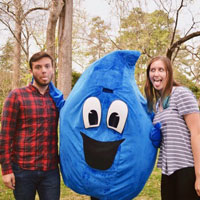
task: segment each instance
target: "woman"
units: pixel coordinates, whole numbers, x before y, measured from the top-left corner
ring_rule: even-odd
[[[153,123],[161,122],[162,139],[158,161],[158,167],[162,169],[161,192],[162,200],[193,200],[200,199],[200,117],[198,105],[196,99],[190,90],[180,85],[174,81],[172,66],[170,61],[167,57],[158,56],[151,60],[147,68],[147,77],[145,87],[145,93],[147,98],[149,111],[155,110],[155,115]]]

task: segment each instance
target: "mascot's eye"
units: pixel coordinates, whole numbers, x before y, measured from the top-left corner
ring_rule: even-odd
[[[95,97],[91,97],[85,100],[87,101],[84,102],[83,109],[83,119],[85,128],[98,127],[100,123],[101,117],[101,105],[99,99]]]
[[[113,101],[109,108],[107,116],[107,126],[112,129],[116,130],[117,132],[122,133],[123,129],[124,128],[128,113],[128,109],[127,104],[120,100],[116,100],[114,101]]]

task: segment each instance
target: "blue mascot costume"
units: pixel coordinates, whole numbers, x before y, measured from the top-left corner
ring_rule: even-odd
[[[144,186],[154,166],[157,152],[156,143],[158,131],[152,124],[151,117],[147,111],[146,101],[141,94],[136,84],[134,76],[135,65],[141,53],[137,51],[120,50],[111,53],[93,63],[80,77],[64,104],[60,112],[60,160],[62,176],[65,184],[77,193],[89,195],[104,200],[129,200],[137,196]],[[55,94],[51,95],[56,99]]]

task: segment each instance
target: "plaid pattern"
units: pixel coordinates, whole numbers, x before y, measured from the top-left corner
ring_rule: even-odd
[[[12,162],[17,163],[21,168],[31,170],[40,170],[45,171],[49,170],[54,169],[58,166],[58,139],[57,135],[58,117],[58,113],[54,103],[50,96],[48,91],[42,96],[34,86],[30,85],[23,88],[13,90],[9,95],[5,101],[3,111],[1,123],[0,144],[0,162],[2,166],[2,174],[4,175],[12,172]]]

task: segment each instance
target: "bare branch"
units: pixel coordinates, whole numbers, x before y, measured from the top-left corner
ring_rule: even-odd
[[[77,61],[73,59],[72,60],[73,62],[77,64],[83,69],[85,68],[85,66]]]
[[[152,57],[148,52],[146,49],[147,48],[144,48],[142,54],[147,55],[149,57],[147,58],[152,58]]]
[[[200,31],[199,31],[192,33],[180,39],[171,45],[169,49],[167,51],[167,56],[170,60],[172,56],[172,55],[176,48],[185,42],[195,37],[196,37],[200,36]]]
[[[30,33],[26,22],[25,20],[24,24],[26,32],[26,35],[25,33],[22,28],[22,33],[25,39],[26,47],[26,49],[22,47],[23,50],[26,56],[27,62],[29,59],[29,45]]]
[[[194,22],[194,18],[193,20],[193,23],[187,32],[186,32],[185,36],[189,34],[189,32],[193,29],[195,24],[197,23]]]
[[[91,43],[95,45],[98,45],[98,43],[97,43],[93,40],[89,38],[83,37],[77,37],[72,39],[81,39],[79,40],[88,41],[86,42]]]
[[[183,6],[183,1],[185,0],[182,0],[181,3],[181,4],[176,13],[175,25],[174,28],[171,40],[171,44],[169,45],[172,45],[174,43],[176,31],[177,30],[177,26],[179,17],[179,13]]]
[[[20,45],[23,51],[26,53],[26,51],[22,44],[21,45],[20,40],[19,42],[17,38],[15,34],[15,33],[12,29],[9,23],[7,23],[1,19],[0,18],[0,22],[2,22],[9,30],[11,34],[12,34],[16,41],[20,43]]]
[[[0,7],[0,11],[1,11],[5,14],[12,18],[14,21],[15,19],[14,17],[15,15],[13,12],[9,11],[8,7],[5,11],[4,9]]]
[[[109,39],[116,48],[122,50],[122,48],[115,43],[111,38],[107,32],[107,35]]]
[[[169,12],[165,6],[164,7],[163,1],[159,0],[160,3],[163,9],[169,14]],[[157,5],[158,6],[157,2],[155,1],[154,1]]]
[[[193,46],[188,45],[188,46],[183,49],[187,51],[192,55],[193,59],[195,56],[199,61],[200,59],[200,57],[198,53],[195,53],[194,48]],[[189,47],[192,49],[191,51],[189,48]]]
[[[21,20],[24,20],[28,14],[29,14],[34,11],[39,10],[49,10],[49,8],[41,7],[34,7],[36,8],[32,8],[27,11],[23,16],[23,19]]]
[[[39,42],[37,37],[33,34],[32,36],[35,41],[37,46],[40,46],[38,47],[42,50],[44,50],[44,46],[39,43],[41,42]]]
[[[178,47],[175,52],[175,55],[173,56],[172,63],[174,62],[177,56],[179,51],[180,51],[180,47]]]

